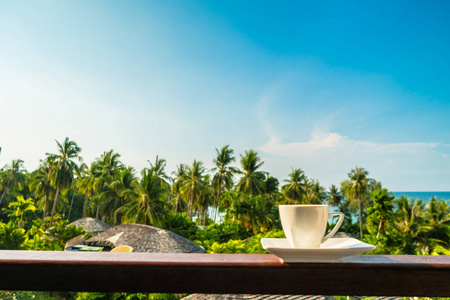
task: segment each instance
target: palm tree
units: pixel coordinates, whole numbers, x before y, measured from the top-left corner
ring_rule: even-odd
[[[12,197],[17,196],[17,191],[22,191],[26,183],[26,171],[23,167],[24,160],[18,159],[12,161],[11,165],[6,165],[0,173],[0,187],[2,191],[0,198],[0,207],[4,199],[7,194],[11,194]]]
[[[171,191],[171,197],[170,202],[174,212],[176,213],[183,212],[187,211],[187,204],[183,197],[182,196],[181,186],[184,179],[185,179],[188,167],[184,164],[179,164],[181,165],[177,166],[177,171],[172,173],[175,175],[175,180],[174,178],[173,183]]]
[[[208,208],[210,207],[212,199],[214,198],[214,190],[211,184],[210,183],[210,176],[206,175],[203,180],[204,184],[204,188],[201,192],[196,202],[195,201],[195,206],[198,210],[198,223],[202,225],[206,225],[207,216],[208,212]]]
[[[80,176],[77,182],[77,186],[79,191],[84,194],[85,198],[83,205],[82,219],[86,217],[86,212],[87,204],[94,190],[97,179],[101,174],[98,170],[98,164],[94,161],[89,168],[83,163],[80,167]]]
[[[328,205],[335,207],[339,207],[343,201],[344,200],[344,196],[342,192],[340,191],[338,187],[333,184],[332,186],[331,184],[330,191],[328,197]]]
[[[259,195],[264,193],[264,181],[266,177],[266,172],[258,171],[259,168],[264,164],[258,156],[257,152],[250,150],[246,151],[244,156],[241,155],[241,163],[242,171],[238,172],[243,175],[239,180],[237,187],[237,191],[253,196]]]
[[[321,204],[326,200],[327,196],[325,188],[321,186],[319,182],[317,180],[311,179],[312,180],[307,180],[306,201],[310,204]]]
[[[395,202],[396,210],[396,216],[397,226],[400,230],[403,235],[408,235],[412,236],[417,230],[419,225],[423,224],[423,220],[422,215],[423,215],[424,207],[422,201],[410,199],[402,195],[400,198],[396,198]]]
[[[65,140],[62,145],[57,141],[56,141],[59,148],[59,154],[54,154],[46,153],[50,166],[50,183],[56,190],[51,216],[50,227],[52,224],[57,202],[60,192],[63,191],[71,186],[74,179],[74,173],[78,170],[78,166],[74,161],[74,159],[82,160],[79,156],[81,149],[74,141],[70,141],[67,136]]]
[[[362,205],[362,201],[367,197],[369,190],[369,183],[368,172],[364,168],[356,167],[348,174],[349,179],[341,184],[341,188],[350,200],[356,200],[358,204],[359,218],[360,233],[360,237],[362,237],[362,212],[363,208]]]
[[[95,170],[94,174],[95,178],[93,187],[94,197],[91,198],[90,208],[96,211],[95,216],[99,219],[100,207],[102,204],[102,199],[98,196],[106,190],[108,185],[116,179],[119,175],[124,166],[120,160],[120,154],[116,153],[112,150],[103,153],[100,158],[97,158],[95,162]]]
[[[112,150],[103,153],[100,158],[97,159],[99,166],[101,170],[102,174],[108,177],[113,177],[118,171],[124,167],[122,163],[119,159],[120,158],[120,154],[116,153]]]
[[[166,215],[167,215],[166,204],[165,200],[168,192],[168,187],[161,182],[158,177],[151,174],[147,168],[141,171],[142,178],[139,184],[136,188],[136,197],[131,202],[120,208],[116,213],[120,214],[124,212],[124,216],[126,220],[136,223],[158,226],[162,226]]]
[[[102,190],[104,184],[109,183],[117,176],[124,167],[123,163],[119,160],[120,154],[114,152],[111,150],[103,153],[100,158],[96,158],[96,168],[99,173],[95,182],[94,187],[94,191],[100,193]]]
[[[80,176],[81,177],[79,172],[75,172],[77,173],[77,175],[72,184],[71,190],[72,188],[72,193],[71,198],[70,205],[68,213],[68,215],[67,219],[70,220],[70,216],[71,214],[74,201],[75,197],[76,194],[79,193],[78,188],[78,181],[80,180]]]
[[[424,246],[429,242],[425,236],[424,238],[425,212],[424,203],[420,200],[416,200],[402,196],[400,198],[396,198],[394,202],[395,212],[395,230],[398,231],[398,235],[400,238],[402,248],[401,250],[403,254],[417,254],[417,248],[425,248],[428,246]]]
[[[255,234],[265,230],[269,230],[273,225],[278,215],[278,211],[274,203],[265,199],[262,195],[253,196],[232,191],[226,194],[230,205],[226,216],[234,220],[239,220],[243,226],[244,226]]]
[[[279,182],[276,178],[269,175],[268,175],[264,183],[265,190],[264,191],[264,198],[265,198],[267,202],[272,202],[275,206],[276,201],[278,201],[279,195],[280,197],[279,188]]]
[[[35,199],[40,199],[36,202],[38,207],[43,213],[43,219],[45,220],[47,213],[48,209],[51,204],[51,200],[54,199],[55,190],[50,183],[50,176],[49,178],[50,170],[50,166],[47,160],[41,160],[41,164],[31,175],[31,179],[29,185],[29,189],[34,192]]]
[[[181,186],[181,190],[188,200],[188,216],[192,218],[192,210],[194,205],[199,199],[205,191],[207,186],[205,182],[205,169],[202,162],[198,162],[195,159],[191,168],[188,167],[184,176],[182,180]]]
[[[213,178],[213,185],[215,192],[213,207],[216,208],[216,206],[219,202],[220,198],[224,191],[230,191],[233,185],[233,175],[239,171],[234,167],[229,165],[235,161],[235,157],[233,156],[234,150],[229,148],[229,145],[227,145],[218,150],[216,147],[216,151],[217,157],[213,160],[215,167],[211,170],[216,172]]]
[[[293,169],[289,175],[289,179],[284,180],[287,184],[282,187],[283,193],[286,196],[287,204],[293,204],[300,203],[306,193],[305,188],[306,190],[306,177],[303,171],[299,168],[297,169]]]
[[[165,173],[166,161],[165,159],[160,159],[158,158],[160,157],[156,156],[155,164],[153,164],[149,161],[148,161],[150,165],[150,173],[154,176],[158,177],[162,182],[168,186],[169,186],[168,180],[170,180],[170,177]]]
[[[425,251],[431,254],[433,249],[438,245],[448,247],[450,243],[450,204],[442,199],[439,200],[438,201],[434,195],[426,205],[425,214],[424,213],[425,220],[425,224],[419,227],[419,238],[422,238],[425,247]]]
[[[134,174],[134,170],[130,167],[127,168],[123,169],[117,179],[112,182],[106,186],[105,190],[101,193],[100,197],[102,200],[100,204],[100,211],[105,218],[111,220],[114,225],[121,222],[121,216],[118,209],[125,205],[137,197],[136,188],[137,190],[138,182]]]

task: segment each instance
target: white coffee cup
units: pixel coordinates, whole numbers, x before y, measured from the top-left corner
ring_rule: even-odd
[[[329,208],[328,205],[279,205],[279,209],[282,226],[287,239],[293,248],[319,248],[320,244],[324,242],[335,234],[341,225],[344,219],[344,214],[341,212],[328,212]],[[339,219],[337,223],[330,233],[324,237],[326,231],[328,219],[333,215],[339,215]]]

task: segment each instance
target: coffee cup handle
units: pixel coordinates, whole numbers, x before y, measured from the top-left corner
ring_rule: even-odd
[[[339,215],[339,219],[337,223],[330,233],[323,238],[322,243],[329,239],[330,238],[335,234],[342,224],[344,220],[344,214],[341,212],[333,212],[328,214],[330,215],[329,216],[335,215]]]

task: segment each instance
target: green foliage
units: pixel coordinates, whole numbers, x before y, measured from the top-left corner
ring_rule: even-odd
[[[68,225],[68,220],[63,220],[58,222],[55,222],[53,227],[49,231],[48,237],[53,243],[54,250],[63,250],[65,245],[67,241],[77,236],[86,234],[86,231],[81,227],[73,225]]]
[[[450,247],[450,206],[449,202],[442,199],[438,200],[434,197],[425,205],[424,217],[426,222],[418,228],[417,238],[422,242],[424,252],[430,255],[437,246],[448,248]]]
[[[344,221],[342,225],[339,230],[339,231],[347,233],[353,236],[357,236],[358,235],[360,230],[359,228],[359,224],[354,222],[354,221],[358,219],[356,218],[355,211],[351,208],[351,204],[349,199],[344,199],[338,209],[340,212],[344,213]]]
[[[292,169],[292,172],[288,175],[290,179],[284,180],[287,184],[282,187],[282,191],[284,196],[282,204],[298,204],[302,203],[303,198],[306,194],[307,184],[307,179],[304,171],[300,169]]]
[[[432,252],[431,255],[450,255],[450,249],[446,248],[445,248],[442,246],[439,245],[435,247]]]
[[[328,194],[317,180],[309,179],[300,168],[292,170],[280,191],[278,180],[260,169],[264,163],[254,150],[247,151],[241,157],[241,170],[230,166],[235,159],[233,150],[226,146],[216,151],[215,168],[209,174],[202,162],[195,160],[191,166],[180,164],[173,180],[164,171],[166,162],[157,156],[155,162],[141,172],[141,178],[137,177],[133,169],[122,164],[118,153],[106,152],[88,167],[85,163],[79,167],[75,164],[80,149],[75,143],[66,139],[62,144],[58,143],[59,154],[49,154],[38,169],[29,175],[22,167],[23,161],[15,160],[11,165],[0,169],[0,203],[3,208],[0,218],[0,249],[43,250],[62,250],[69,239],[85,233],[83,229],[68,225],[68,219],[90,216],[101,218],[111,224],[119,224],[124,221],[136,222],[160,226],[202,245],[208,253],[267,253],[262,247],[260,238],[283,238],[277,204],[288,203],[328,203],[346,216],[341,230],[354,236],[364,233],[363,240],[378,247],[373,253],[382,254],[417,254],[450,255],[450,204],[443,200],[432,199],[428,202],[404,198],[394,199],[387,191],[381,188],[381,183],[369,178],[365,168],[354,168],[340,186],[332,185]],[[0,299],[52,299],[56,298],[87,300],[93,299],[130,300],[178,300],[182,295],[167,294],[77,293],[0,292]],[[240,173],[237,183],[233,177]],[[52,219],[54,227],[47,228]],[[204,225],[203,229],[195,223]],[[342,296],[336,299],[345,300]]]
[[[7,207],[8,202],[13,200],[18,196],[20,191],[24,190],[26,183],[27,177],[27,173],[23,166],[24,161],[20,159],[17,159],[12,161],[11,165],[6,165],[4,168],[0,169],[0,207]]]
[[[123,293],[103,293],[81,292],[75,294],[74,300],[177,300],[181,298],[181,295],[177,294],[155,294],[135,293],[131,294]]]
[[[188,239],[192,236],[196,235],[196,233],[200,230],[198,226],[188,217],[186,213],[177,214],[173,213],[169,213],[162,228],[173,232]]]
[[[0,291],[0,299],[5,300],[56,300],[56,298],[50,296],[48,292],[41,292],[21,291]]]
[[[394,245],[396,240],[394,228],[394,218],[393,203],[394,197],[388,193],[386,189],[378,190],[372,193],[372,199],[373,205],[367,209],[367,223],[365,228],[369,234],[364,236],[364,240],[369,243],[377,246],[377,249],[372,253],[382,253],[384,254],[397,252],[392,246]]]
[[[251,237],[244,240],[229,240],[228,242],[222,243],[215,242],[210,245],[205,250],[209,253],[225,253],[248,254],[259,254],[268,253],[262,248],[261,241],[260,243],[261,238],[285,238],[284,234],[282,230],[274,230],[268,232]]]
[[[59,154],[53,154],[47,153],[47,160],[50,167],[48,177],[50,180],[50,184],[56,191],[54,198],[51,214],[50,225],[52,225],[53,219],[55,213],[59,195],[60,193],[65,194],[72,185],[74,178],[75,172],[79,172],[79,166],[72,160],[76,159],[80,160],[79,153],[81,150],[74,141],[70,141],[68,136],[62,144],[56,141],[59,149]]]
[[[392,196],[388,194],[386,190],[372,192],[372,196],[373,206],[367,209],[367,223],[365,227],[367,233],[364,237],[364,241],[377,246],[377,249],[370,254],[416,254],[420,255],[424,254],[445,255],[449,250],[450,226],[449,228],[450,210],[450,205],[443,200],[431,199],[429,203],[425,203],[419,200],[408,199],[403,197],[396,199]]]
[[[198,230],[195,235],[191,236],[190,235],[190,239],[195,242],[202,246],[206,249],[208,249],[215,243],[221,244],[227,242],[231,240],[240,240],[245,239],[251,236],[251,234],[246,227],[242,226],[239,221],[235,222],[228,221],[221,224],[213,224],[206,227],[202,230]]]
[[[35,217],[34,212],[35,214],[36,208],[33,199],[29,198],[25,200],[23,196],[16,196],[16,201],[10,202],[7,209],[4,209],[4,212],[10,220],[17,223],[19,227],[24,228],[26,224],[30,221]]]
[[[46,240],[46,235],[44,230],[43,229],[42,222],[34,221],[32,227],[27,231],[28,239],[28,250],[46,250],[50,242]],[[50,247],[51,250],[55,247]]]
[[[65,214],[70,222],[72,222],[82,218],[83,216],[84,201],[85,199],[84,195],[80,194],[73,190],[72,194],[68,195],[68,199],[70,199],[71,203],[71,207],[66,207],[66,212]]]
[[[166,201],[169,188],[165,182],[159,177],[155,175],[149,169],[145,169],[141,172],[142,178],[136,186],[136,196],[132,197],[131,201],[118,209],[115,213],[124,211],[124,219],[130,222],[156,226],[162,226],[168,213]]]
[[[333,185],[331,185],[328,197],[328,205],[332,206],[333,207],[340,207],[345,197],[343,193],[337,186]]]
[[[5,223],[0,222],[0,249],[9,250],[63,250],[66,242],[70,239],[79,235],[86,234],[86,232],[80,227],[69,225],[67,220],[61,220],[55,223],[53,227],[45,231],[45,229],[43,220],[39,219],[28,223],[26,225],[27,230],[18,226],[18,223],[11,221],[5,224]]]
[[[359,215],[360,234],[359,232],[360,239],[363,235],[363,212],[364,208],[368,206],[368,197],[370,193],[370,189],[369,185],[370,179],[367,177],[369,173],[363,168],[357,167],[348,174],[348,179],[341,183],[341,189],[347,196],[350,201],[350,205],[357,210]]]
[[[262,232],[268,231],[275,228],[281,228],[281,224],[279,218],[278,209],[273,198],[260,195],[254,196],[238,192],[230,192],[225,195],[228,205],[227,212],[224,219],[232,223],[239,219],[241,224],[247,228],[249,232],[256,234]]]
[[[26,250],[28,247],[28,237],[26,233],[25,229],[18,227],[17,223],[11,221],[6,224],[1,222],[0,223],[0,250]]]
[[[62,250],[68,239],[85,233],[82,229],[67,225],[69,220],[90,216],[100,218],[113,225],[125,222],[144,223],[162,227],[200,244],[210,253],[264,253],[260,243],[261,237],[283,237],[277,204],[288,203],[329,203],[335,209],[344,213],[345,221],[340,230],[354,236],[363,235],[364,241],[378,246],[374,253],[387,254],[421,254],[448,255],[450,247],[450,204],[443,200],[433,199],[428,202],[404,198],[394,199],[387,191],[381,188],[381,183],[369,178],[366,169],[356,167],[340,185],[332,185],[328,194],[317,180],[309,179],[300,168],[293,169],[279,191],[279,180],[262,170],[264,163],[255,151],[251,150],[240,156],[240,169],[231,166],[235,159],[233,150],[227,146],[216,150],[218,156],[213,160],[215,168],[207,171],[202,162],[195,160],[192,165],[180,164],[174,178],[170,178],[164,171],[166,161],[157,156],[155,162],[141,172],[141,178],[136,177],[134,170],[119,162],[120,155],[112,150],[104,153],[89,166],[83,164],[79,167],[75,162],[81,149],[67,138],[62,144],[58,143],[58,154],[48,154],[37,170],[29,174],[23,167],[23,161],[17,159],[0,170],[0,204],[5,208],[0,215],[0,245],[1,249]],[[149,299],[147,294],[133,294],[130,299]],[[88,297],[107,297],[103,294],[93,294]],[[153,295],[151,299],[170,296]],[[46,228],[53,220],[55,226]]]
[[[236,187],[238,191],[247,195],[254,196],[258,195],[263,194],[265,189],[264,182],[266,179],[266,172],[260,171],[258,170],[264,163],[258,155],[258,153],[253,150],[245,151],[245,155],[241,155],[241,161],[242,171],[238,172],[243,175],[239,180]]]

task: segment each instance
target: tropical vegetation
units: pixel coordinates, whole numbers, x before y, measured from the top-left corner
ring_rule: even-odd
[[[37,168],[29,173],[24,167],[24,161],[16,159],[0,169],[0,249],[47,250],[63,250],[66,241],[75,236],[87,233],[82,229],[68,223],[83,217],[94,217],[112,225],[127,223],[145,224],[168,229],[201,245],[210,253],[265,253],[260,244],[261,237],[283,237],[277,206],[281,204],[329,204],[332,209],[344,212],[346,220],[340,230],[377,246],[373,253],[386,254],[415,254],[450,255],[450,205],[448,200],[433,198],[427,201],[402,197],[397,198],[374,179],[370,178],[368,170],[358,166],[352,169],[342,181],[325,188],[315,179],[310,177],[299,167],[293,168],[281,182],[264,170],[264,163],[258,153],[251,149],[237,157],[229,145],[216,149],[216,156],[211,159],[215,167],[208,171],[203,162],[196,160],[189,164],[178,164],[176,173],[168,174],[166,170],[166,161],[159,156],[140,172],[120,161],[121,155],[112,150],[106,151],[89,164],[84,163],[80,155],[82,151],[75,141],[66,138],[62,143],[56,141],[56,154],[47,153]],[[114,299],[159,299],[157,295],[117,294]],[[99,294],[77,293],[70,296],[75,299],[108,299]]]

